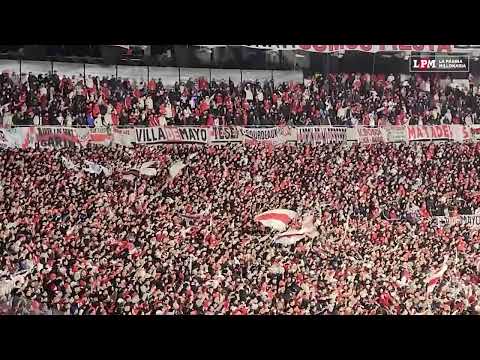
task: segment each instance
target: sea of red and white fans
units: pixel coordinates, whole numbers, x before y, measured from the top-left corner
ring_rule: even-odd
[[[237,84],[230,80],[209,82],[202,78],[189,80],[169,88],[163,86],[161,79],[151,79],[147,82],[138,82],[122,79],[60,75],[56,73],[37,76],[33,74],[20,78],[18,74],[1,73],[0,78],[0,126],[20,125],[106,126],[225,125],[253,126],[270,125],[336,125],[351,126],[360,125],[373,126],[397,125],[468,124],[480,122],[480,93],[475,85],[461,89],[448,86],[448,82],[436,75],[418,75],[405,79],[399,74],[337,74],[321,75],[303,84],[264,82],[245,82]]]
[[[478,214],[480,207],[480,143],[411,143],[407,144],[347,145],[301,145],[285,144],[273,146],[259,144],[138,146],[133,148],[90,146],[85,148],[2,150],[0,154],[0,296],[7,312],[34,313],[49,311],[73,314],[480,314],[480,233],[467,225],[438,225],[433,216],[441,215]],[[274,241],[279,233],[256,220],[256,215],[274,209],[288,209],[299,215],[288,224],[291,231],[302,229],[302,220],[312,215],[316,233],[286,246]],[[83,170],[85,159],[111,170],[97,174]],[[153,172],[133,171],[146,163]]]
[[[128,148],[93,146],[57,150],[33,149],[0,151],[0,312],[15,313],[119,314],[479,314],[480,238],[478,231],[466,225],[438,226],[434,216],[480,213],[480,184],[478,180],[480,144],[476,143],[413,143],[365,145],[261,145],[241,144],[198,146],[184,144]],[[306,85],[189,81],[166,90],[160,80],[137,84],[126,80],[29,75],[24,83],[14,74],[0,76],[0,122],[3,126],[28,125],[98,126],[217,125],[306,125],[471,124],[479,119],[480,97],[475,86],[464,91],[441,86],[439,77],[414,77],[402,83],[399,76],[336,74],[316,78]],[[299,215],[288,224],[291,231],[302,231],[304,218],[313,216],[315,233],[286,246],[276,242],[279,232],[263,226],[255,216],[272,209],[289,209]],[[86,159],[111,170],[97,175],[81,169]],[[152,173],[131,170],[151,161]],[[181,161],[184,166],[173,178],[170,169]]]

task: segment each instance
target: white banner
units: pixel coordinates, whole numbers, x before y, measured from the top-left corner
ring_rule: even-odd
[[[384,130],[386,134],[387,141],[390,142],[394,143],[399,142],[407,142],[408,140],[406,127],[402,126],[393,126],[389,127],[385,127]]]
[[[107,146],[114,144],[128,147],[134,144],[142,144],[153,145],[165,143],[198,143],[202,144],[217,143],[243,142],[247,143],[270,142],[275,144],[289,142],[316,144],[339,144],[347,142],[357,142],[365,144],[373,144],[382,142],[435,141],[452,141],[459,142],[480,140],[480,125],[465,126],[461,125],[439,125],[435,126],[400,126],[377,128],[360,127],[354,128],[320,126],[306,127],[296,127],[246,128],[237,126],[197,127],[173,127],[129,128],[122,129],[114,127],[110,135],[108,128],[73,128],[54,126],[26,127],[18,128],[0,128],[0,148],[7,148],[16,147],[27,148],[36,144],[40,147],[51,147],[58,148],[72,146],[85,146],[89,144],[95,144]]]
[[[441,227],[455,225],[459,224],[460,225],[465,225],[474,229],[480,229],[480,215],[461,215],[456,217],[452,217],[438,216],[433,218],[437,221],[437,226]]]
[[[133,135],[131,131],[131,129],[126,129],[114,128],[112,131],[112,143],[116,145],[119,145],[129,147],[134,141]]]
[[[243,137],[243,142],[262,142],[283,143],[289,141],[295,140],[295,129],[290,127],[284,127],[262,128],[243,128],[239,127],[241,133]]]
[[[25,148],[29,146],[28,141],[26,141],[26,137],[28,133],[29,128],[0,128],[0,148]]]
[[[215,126],[209,129],[209,134],[210,142],[241,142],[243,138],[242,133],[240,127],[232,126]]]
[[[141,128],[131,129],[131,131],[134,135],[133,141],[137,144],[146,144],[153,145],[163,143],[208,143],[208,129],[201,127],[153,127],[151,128]]]
[[[471,139],[474,140],[480,140],[480,125],[473,125],[471,126],[470,127],[470,131]]]
[[[371,144],[387,142],[387,136],[386,131],[382,128],[375,128],[361,127],[356,128],[356,129],[358,133],[358,140],[360,143],[367,144]]]
[[[88,143],[90,128],[73,128],[49,126],[41,126],[43,127],[30,128],[29,136],[30,138],[30,143],[38,144],[39,147],[44,148],[50,148],[48,147],[58,148],[80,146],[84,146]]]
[[[453,140],[453,133],[450,125],[435,125],[433,126],[407,126],[408,141],[429,140]]]
[[[347,128],[325,127],[296,127],[297,137],[297,143],[321,144],[342,143],[347,141]]]

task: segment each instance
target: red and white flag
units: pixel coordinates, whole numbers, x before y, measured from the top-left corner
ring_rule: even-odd
[[[432,274],[426,279],[427,287],[427,294],[428,294],[432,293],[434,289],[440,282],[443,275],[447,269],[448,267],[447,262],[449,258],[448,254],[444,260],[442,267],[437,271]]]
[[[255,221],[261,222],[264,226],[280,231],[284,231],[287,229],[288,225],[293,219],[297,217],[297,213],[294,211],[283,209],[275,209],[259,214],[255,217]]]
[[[287,231],[280,234],[275,238],[274,242],[278,244],[287,245],[294,244],[299,241],[306,237],[313,238],[319,235],[318,231],[314,225],[313,216],[309,216],[305,217],[302,223],[302,228],[299,230],[295,230],[297,229]]]
[[[274,243],[280,244],[283,245],[292,245],[306,237],[306,234],[301,230],[290,230],[280,234],[275,238]]]

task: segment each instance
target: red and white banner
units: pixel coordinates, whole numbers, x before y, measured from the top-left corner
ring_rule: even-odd
[[[275,243],[285,245],[292,245],[306,237],[308,237],[312,239],[319,235],[319,234],[314,224],[313,220],[313,216],[309,216],[305,217],[302,224],[302,228],[298,230],[296,229],[287,231],[277,235],[274,240]]]
[[[297,217],[297,213],[295,211],[284,209],[275,209],[259,214],[255,217],[255,221],[262,223],[265,227],[273,228],[272,229],[280,231],[285,231],[288,225],[291,221]]]
[[[233,46],[239,46],[257,49],[270,50],[293,51],[300,50],[321,53],[333,53],[343,51],[357,51],[370,53],[385,52],[425,52],[448,53],[467,53],[475,51],[478,51],[477,45],[196,45],[198,46],[211,48]]]
[[[407,126],[407,135],[409,141],[428,140],[453,140],[453,133],[449,125],[440,125],[436,126]]]
[[[87,129],[89,130],[88,134],[88,138],[85,140],[89,143],[100,145],[108,146],[111,144],[112,140],[112,136],[109,132],[109,129],[105,128],[93,128],[91,129]]]
[[[480,140],[480,125],[472,125],[471,127],[470,125],[470,130],[471,140]]]
[[[279,144],[287,142],[306,144],[339,144],[349,141],[356,141],[363,144],[372,144],[386,142],[429,141],[452,141],[459,142],[480,140],[480,125],[469,126],[459,125],[437,125],[435,126],[399,126],[375,128],[361,127],[354,128],[317,126],[307,127],[278,127],[264,128],[220,127],[173,127],[131,128],[123,129],[113,128],[111,134],[107,128],[74,128],[47,126],[0,129],[0,148],[14,147],[19,148],[25,148],[36,144],[42,147],[86,146],[88,144],[98,144],[106,146],[113,144],[129,147],[134,144],[152,145],[166,143],[195,143],[199,144],[241,142],[266,143]]]
[[[360,143],[367,144],[373,144],[387,142],[387,140],[386,131],[382,128],[376,128],[358,127],[356,129],[358,133],[358,140]]]

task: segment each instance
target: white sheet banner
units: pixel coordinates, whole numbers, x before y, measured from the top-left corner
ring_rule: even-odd
[[[296,127],[297,137],[297,143],[322,144],[342,143],[347,141],[347,128],[325,127]]]
[[[239,127],[240,131],[243,136],[243,142],[271,142],[277,144],[295,140],[295,129],[290,127],[284,127],[262,128],[243,128]]]
[[[471,139],[474,140],[480,140],[480,125],[473,125],[471,126],[470,127],[470,131]]]
[[[367,144],[371,144],[387,142],[387,136],[386,131],[382,128],[375,128],[359,127],[356,129],[358,133],[358,140],[360,143]]]
[[[133,133],[130,129],[126,129],[114,128],[112,131],[112,143],[116,145],[119,145],[129,147],[134,141]]]
[[[89,140],[90,128],[73,128],[49,126],[41,126],[43,127],[30,128],[29,136],[31,140],[29,142],[38,144],[42,148],[47,148],[51,147],[56,148],[82,146],[86,146]]]
[[[29,129],[27,128],[0,128],[0,148],[27,148],[29,144],[27,136]]]
[[[408,139],[409,141],[426,140],[453,140],[459,142],[468,141],[472,139],[472,135],[471,130],[469,127],[462,125],[435,125],[431,126],[406,126]]]
[[[132,129],[134,136],[133,142],[140,144],[146,144],[153,145],[163,143],[208,143],[208,129],[199,127],[153,127],[151,128],[140,128]]]
[[[437,221],[437,226],[441,227],[455,225],[465,225],[472,228],[476,229],[480,229],[480,215],[461,215],[456,217],[452,217],[438,216],[433,218]]]
[[[385,127],[384,130],[386,134],[387,141],[390,142],[394,143],[399,142],[405,142],[408,140],[406,127],[402,126],[394,126],[390,127]]]
[[[210,128],[209,129],[209,134],[210,142],[241,142],[243,138],[242,133],[240,127],[232,126],[215,126]]]

